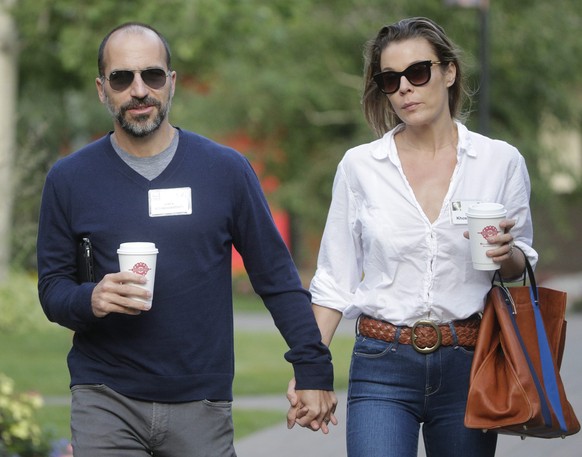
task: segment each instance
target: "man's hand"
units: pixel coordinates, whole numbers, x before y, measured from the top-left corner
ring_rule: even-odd
[[[290,430],[296,423],[303,427],[306,427],[314,431],[320,430],[325,434],[329,433],[329,422],[336,426],[338,422],[334,414],[337,404],[337,399],[333,391],[313,390],[295,390],[295,379],[293,378],[289,383],[287,394],[287,398],[291,404],[287,416],[287,425]]]
[[[95,316],[100,318],[112,313],[117,313],[133,315],[137,315],[150,309],[151,305],[134,299],[138,298],[146,300],[151,300],[151,293],[143,288],[137,287],[131,284],[145,284],[146,278],[143,276],[128,272],[107,274],[96,286],[93,291],[91,299],[92,310]]]

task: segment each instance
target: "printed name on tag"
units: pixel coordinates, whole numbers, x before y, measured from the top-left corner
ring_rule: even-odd
[[[185,187],[181,188],[161,189],[152,189],[148,191],[149,217],[177,216],[178,215],[188,215],[192,214],[192,192],[190,187]]]
[[[467,220],[466,212],[471,205],[479,203],[479,201],[475,201],[471,200],[467,201],[463,200],[458,200],[451,202],[450,207],[451,223],[457,225],[465,225],[468,223]]]

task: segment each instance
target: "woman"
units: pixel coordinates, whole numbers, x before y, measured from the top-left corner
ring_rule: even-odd
[[[421,423],[427,455],[441,457],[494,456],[497,435],[465,428],[463,423],[472,356],[480,317],[494,272],[473,270],[464,211],[475,201],[504,203],[509,217],[501,223],[504,232],[488,240],[501,245],[488,251],[503,278],[517,278],[524,272],[524,254],[534,265],[538,257],[532,245],[532,225],[529,205],[530,183],[523,156],[511,145],[470,132],[459,120],[464,93],[459,52],[440,26],[425,18],[410,18],[382,28],[366,48],[364,111],[368,122],[381,138],[348,151],[338,166],[329,214],[321,245],[317,270],[311,284],[315,314],[325,343],[329,345],[341,317],[358,318],[357,333],[350,372],[348,399],[347,444],[349,457],[416,457]]]

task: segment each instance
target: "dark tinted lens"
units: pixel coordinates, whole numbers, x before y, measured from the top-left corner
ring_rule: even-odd
[[[150,88],[155,89],[160,89],[165,85],[166,81],[167,75],[165,71],[161,69],[149,69],[141,72],[141,77],[145,84],[147,84]]]
[[[377,74],[373,76],[375,82],[381,91],[387,94],[394,93],[398,88],[399,83],[399,79],[398,75],[394,72],[383,72]]]
[[[430,80],[431,74],[431,67],[432,63],[429,60],[411,65],[402,72],[387,71],[374,75],[374,80],[382,92],[389,94],[393,94],[399,89],[401,77],[405,76],[410,83],[416,86],[420,86],[425,84]]]
[[[167,76],[166,72],[163,69],[155,68],[141,71],[140,74],[142,79],[146,85],[153,89],[160,89],[165,85]],[[115,71],[110,74],[108,79],[110,83],[111,88],[117,91],[124,91],[132,84],[134,77],[134,72],[127,70],[118,70],[120,71]]]
[[[108,79],[110,84],[111,88],[117,91],[122,91],[126,89],[130,86],[133,80],[134,76],[133,71],[120,70],[122,71],[115,71],[111,73]]]
[[[389,94],[396,92],[398,89],[401,75],[394,72],[386,72],[382,75],[383,91]],[[382,90],[382,85],[381,88]]]
[[[417,86],[422,85],[427,83],[430,79],[431,72],[429,64],[422,62],[424,63],[420,63],[412,65],[405,70],[404,75],[409,81],[412,84]]]

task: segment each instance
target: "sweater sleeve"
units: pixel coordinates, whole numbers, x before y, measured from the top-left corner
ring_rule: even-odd
[[[298,273],[290,254],[275,225],[258,180],[248,161],[245,158],[239,184],[234,188],[236,205],[233,232],[233,242],[242,257],[251,282],[255,291],[261,298],[271,314],[276,325],[290,349],[285,355],[286,360],[293,364],[298,390],[312,389],[325,390],[333,390],[333,371],[330,352],[321,341],[321,336],[311,308],[311,296],[302,286]]]
[[[92,322],[97,320],[91,309],[91,296],[95,283],[78,284],[76,279],[77,275],[76,257],[77,251],[77,243],[68,222],[70,220],[65,193],[59,192],[55,177],[58,172],[54,168],[48,174],[42,196],[37,244],[38,280],[39,299],[45,313],[50,321],[55,322],[74,331],[80,331],[84,329]]]

